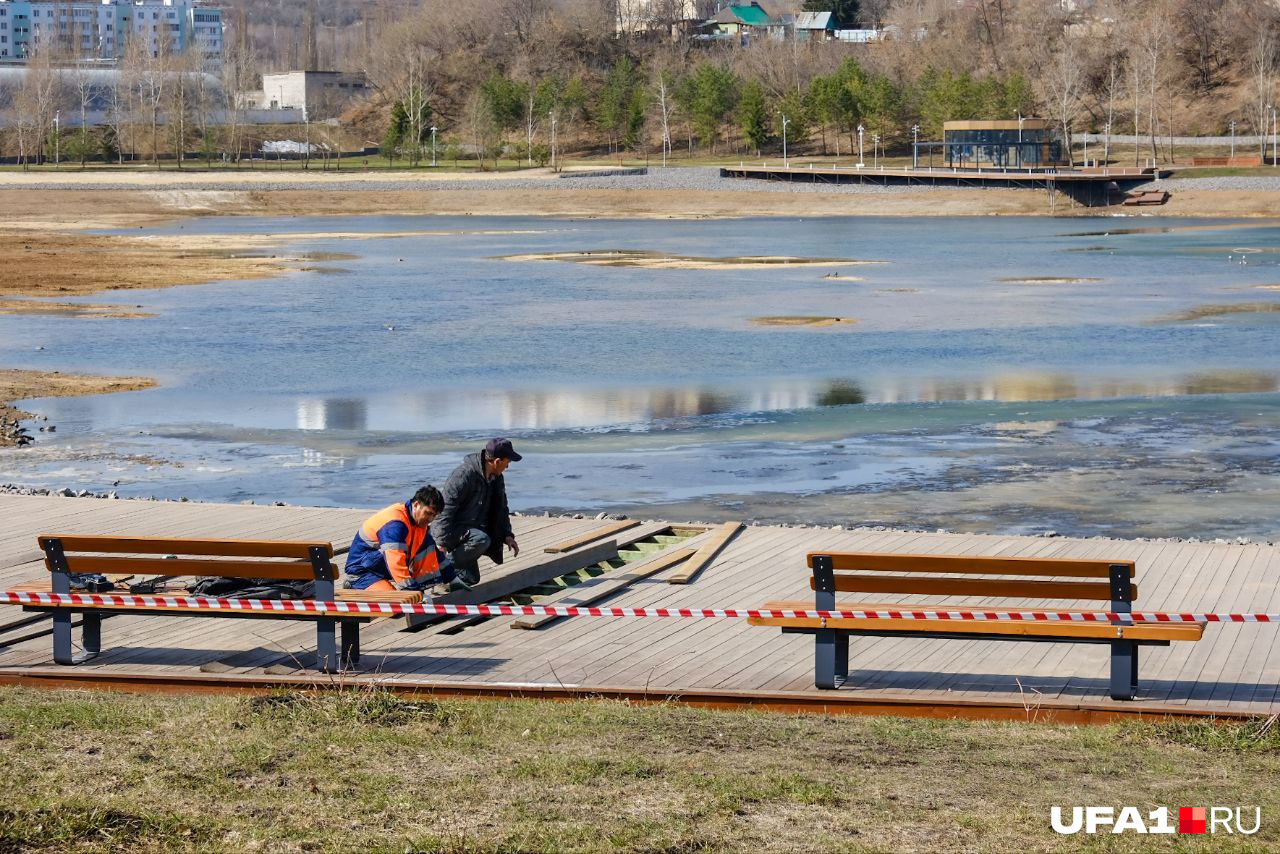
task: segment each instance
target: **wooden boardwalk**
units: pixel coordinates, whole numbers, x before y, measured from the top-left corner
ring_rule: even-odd
[[[624,688],[658,696],[713,692],[932,705],[969,702],[1014,708],[1126,708],[1106,698],[1108,655],[1106,646],[892,638],[853,639],[849,688],[823,693],[813,687],[812,640],[732,620],[560,619],[535,630],[512,629],[515,618],[441,622],[408,632],[400,620],[377,621],[364,629],[361,673],[344,679],[376,679],[404,685],[465,685],[582,690]],[[623,607],[752,607],[772,598],[809,599],[805,552],[818,549],[980,555],[1111,558],[1137,561],[1141,610],[1280,611],[1280,548],[1271,546],[791,528],[746,527],[688,584],[669,584],[670,569],[637,579],[607,601]],[[87,664],[63,669],[52,664],[48,620],[10,606],[0,610],[0,682],[53,671],[64,679],[139,676],[226,680],[308,672],[298,667],[314,642],[314,631],[304,623],[118,616],[103,623],[103,654]],[[48,578],[35,542],[38,532],[329,540],[345,547],[368,510],[0,496],[0,589]],[[1271,714],[1280,711],[1280,624],[1209,625],[1204,641],[1143,650],[1139,706],[1150,711]],[[640,540],[668,527],[654,522],[622,530],[569,551],[549,553],[545,550],[599,531],[610,523],[588,519],[516,517],[521,557],[498,568],[482,565],[486,583],[568,556],[598,554],[602,543]],[[711,535],[704,533],[680,545],[695,548]]]

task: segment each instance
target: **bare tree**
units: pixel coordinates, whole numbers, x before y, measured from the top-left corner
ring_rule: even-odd
[[[653,104],[658,115],[661,132],[662,158],[663,167],[667,165],[667,161],[672,149],[671,128],[671,122],[674,103],[671,83],[672,75],[668,68],[659,66],[654,69],[652,86],[655,96]]]
[[[1064,31],[1056,41],[1051,43],[1050,54],[1041,70],[1040,80],[1045,100],[1061,129],[1066,152],[1071,160],[1073,124],[1079,111],[1080,88],[1083,80],[1082,56],[1075,38]]]
[[[1128,39],[1128,53],[1126,59],[1131,69],[1131,93],[1135,106],[1135,136],[1140,132],[1137,127],[1140,113],[1145,113],[1151,158],[1154,163],[1159,157],[1157,139],[1159,128],[1159,109],[1164,55],[1171,43],[1171,24],[1165,13],[1164,3],[1150,2],[1144,13],[1132,19],[1135,29],[1134,37]]]
[[[1268,107],[1273,107],[1275,103],[1277,59],[1277,42],[1275,32],[1268,26],[1257,27],[1249,52],[1249,88],[1254,114],[1257,118],[1255,124],[1259,137],[1260,154],[1265,160],[1266,148],[1266,135],[1269,115]]]
[[[237,10],[230,20],[234,36],[225,53],[221,77],[223,102],[223,149],[226,155],[238,165],[242,161],[244,104],[241,95],[258,86],[258,78],[255,72],[256,63],[243,10]]]
[[[52,61],[52,49],[45,47],[35,51],[28,60],[26,73],[16,99],[19,127],[19,144],[22,151],[21,158],[25,166],[30,155],[35,157],[37,164],[45,159],[46,143],[56,124],[55,119],[62,102],[62,84]]]

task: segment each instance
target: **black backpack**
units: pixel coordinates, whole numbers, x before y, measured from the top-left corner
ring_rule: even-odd
[[[186,586],[189,593],[200,596],[271,600],[292,599],[314,599],[315,589],[314,581],[224,577],[207,577],[196,580]]]

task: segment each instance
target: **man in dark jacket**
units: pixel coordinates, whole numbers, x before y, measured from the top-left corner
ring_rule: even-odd
[[[511,549],[514,557],[519,555],[519,547],[512,530],[503,474],[511,462],[521,461],[522,456],[515,452],[509,439],[493,438],[481,452],[466,456],[461,464],[450,474],[443,487],[444,507],[431,525],[431,532],[437,544],[446,551],[458,578],[469,586],[479,582],[478,559],[486,555],[496,564],[503,563],[503,544]]]

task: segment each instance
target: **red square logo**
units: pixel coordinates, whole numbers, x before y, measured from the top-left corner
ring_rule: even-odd
[[[1206,809],[1202,807],[1180,807],[1179,812],[1179,833],[1201,834],[1206,833]]]

